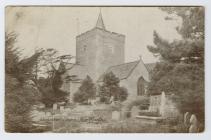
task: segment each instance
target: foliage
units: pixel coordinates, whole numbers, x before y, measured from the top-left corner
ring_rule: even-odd
[[[49,49],[42,50],[43,52],[41,56],[39,58],[37,64],[34,68],[34,74],[36,78],[42,77],[49,77],[53,78],[54,77],[56,72],[64,72],[65,70],[65,64],[66,64],[74,57],[71,55],[62,55],[60,56],[57,50],[52,48],[47,48]],[[36,80],[38,79],[34,79]]]
[[[137,97],[136,99],[128,101],[127,103],[126,101],[126,107],[127,111],[130,111],[131,110],[133,106],[142,106],[149,105],[149,97],[145,96],[139,96],[141,97]]]
[[[18,65],[19,59],[19,53],[18,49],[14,47],[14,43],[16,42],[16,38],[17,38],[16,34],[12,33],[8,34],[6,34],[5,43],[5,69],[6,73],[11,74],[15,73]]]
[[[154,42],[155,46],[148,46],[149,51],[150,51],[156,56],[160,58],[160,63],[158,63],[152,73],[152,78],[150,83],[148,89],[149,94],[158,94],[164,91],[168,94],[175,94],[175,102],[182,113],[187,111],[196,114],[199,120],[203,123],[204,119],[204,7],[162,7],[161,9],[170,13],[170,17],[173,14],[177,15],[177,18],[182,18],[182,26],[177,28],[178,33],[183,37],[182,40],[177,40],[170,42],[160,37],[158,33],[154,31]],[[172,18],[170,20],[176,20],[178,19]]]
[[[116,100],[121,101],[121,102],[126,100],[127,99],[128,93],[127,89],[124,87],[119,87],[119,88],[118,92],[113,96],[115,97],[114,100]]]
[[[37,66],[36,65],[35,70],[34,72],[36,76],[35,80],[37,85],[42,93],[42,102],[48,107],[52,107],[53,104],[57,102],[67,101],[67,97],[68,93],[60,89],[63,83],[62,77],[61,76],[65,71],[65,66],[63,61],[67,62],[73,57],[70,55],[66,55],[58,56],[58,54],[57,50],[49,48],[50,49],[43,50],[43,52],[42,54],[39,58]],[[45,76],[41,78],[37,78],[39,74]],[[59,64],[59,68],[58,66]]]
[[[6,34],[5,51],[5,70],[6,74],[5,79],[5,130],[8,132],[31,132],[32,128],[33,128],[31,119],[30,115],[30,111],[32,107],[39,99],[39,90],[34,86],[29,84],[28,82],[31,78],[32,77],[31,73],[32,71],[31,66],[32,68],[35,64],[37,59],[41,53],[40,51],[36,53],[30,57],[25,59],[20,60],[20,52],[17,47],[16,49],[14,46],[15,41],[17,36],[13,33],[9,33],[11,34]]]
[[[161,62],[162,61],[166,61],[170,63],[178,63],[182,60],[186,63],[194,63],[203,64],[204,60],[204,40],[199,39],[195,40],[176,40],[172,42],[171,43],[164,39],[160,37],[156,31],[154,31],[154,43],[156,46],[157,47],[152,46],[148,46],[149,51],[150,51],[155,55],[153,56],[160,57]]]
[[[111,97],[115,98],[114,99],[114,101],[123,101],[127,99],[128,93],[127,89],[123,87],[120,87],[119,84],[120,81],[118,77],[117,77],[111,72],[106,74],[105,74],[103,79],[103,83],[101,87],[100,85],[100,98],[102,102],[108,103]]]
[[[96,92],[96,88],[92,80],[88,75],[82,82],[81,86],[80,86],[78,91],[74,94],[74,96],[73,100],[76,102],[82,103],[86,102],[87,104],[88,100],[88,99],[92,99],[95,98]]]
[[[10,34],[6,34],[6,38],[5,43],[6,47],[5,48],[5,67],[6,73],[10,74],[17,78],[20,82],[23,82],[32,78],[33,76],[32,74],[33,68],[35,65],[39,57],[42,55],[43,51],[41,50],[39,50],[34,54],[30,57],[22,59],[20,59],[21,51],[20,49],[14,46],[14,42],[15,43],[17,39],[17,35],[14,33],[8,33]]]
[[[41,102],[45,104],[47,108],[48,107],[52,107],[53,104],[57,102],[67,102],[67,97],[68,93],[64,91],[63,92],[60,88],[63,82],[61,78],[61,73],[56,72],[55,76],[54,76],[53,80],[50,78],[52,77],[46,78],[41,78],[38,80],[39,88],[42,94],[42,97]],[[50,83],[49,81],[51,81],[52,80],[54,82]]]
[[[166,12],[170,15],[177,15],[177,18],[182,18],[182,26],[176,28],[179,34],[180,33],[184,39],[195,39],[199,38],[204,39],[204,7],[160,7],[160,9]],[[177,20],[179,19],[173,18],[169,18],[172,20]]]

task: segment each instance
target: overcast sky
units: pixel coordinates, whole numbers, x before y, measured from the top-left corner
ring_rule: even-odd
[[[58,50],[62,54],[68,54],[75,55],[76,40],[75,36],[93,28],[95,25],[99,14],[100,8],[96,7],[6,7],[6,32],[15,31],[18,35],[18,40],[16,44],[19,48],[24,48],[23,55],[28,56],[35,52],[34,51],[35,46],[38,46],[40,48],[54,48]],[[107,30],[114,32],[120,33],[126,35],[125,50],[125,58],[126,62],[133,61],[139,59],[140,54],[141,55],[145,63],[155,62],[157,60],[147,49],[147,45],[153,45],[153,30],[155,30],[164,38],[170,41],[175,39],[179,39],[180,37],[174,28],[182,23],[180,20],[165,20],[167,13],[164,12],[155,7],[103,7],[101,9],[105,26]]]

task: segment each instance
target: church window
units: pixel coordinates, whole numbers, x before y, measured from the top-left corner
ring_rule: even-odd
[[[111,53],[114,53],[114,46],[112,45],[108,45],[108,47]]]
[[[145,81],[143,77],[140,77],[137,82],[137,95],[144,95],[145,93],[145,89],[146,85],[145,87]]]

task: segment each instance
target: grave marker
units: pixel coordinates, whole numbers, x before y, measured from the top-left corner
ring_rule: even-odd
[[[118,111],[113,111],[112,114],[112,120],[119,120],[120,118],[120,112]]]
[[[137,106],[133,106],[131,110],[131,117],[134,118],[139,115],[139,111],[140,111],[138,107]]]
[[[53,110],[57,110],[57,104],[53,104]]]

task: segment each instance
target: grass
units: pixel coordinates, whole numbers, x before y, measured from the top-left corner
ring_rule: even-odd
[[[168,123],[150,124],[144,123],[139,120],[133,119],[126,119],[128,120],[120,121],[116,121],[104,122],[97,124],[83,122],[69,121],[68,122],[64,121],[56,121],[55,124],[55,128],[54,132],[61,133],[81,133],[85,132],[92,133],[186,133],[185,127],[181,124],[175,124],[173,125]]]
[[[139,120],[134,120],[130,119],[122,122],[115,122],[108,125],[101,131],[104,133],[176,133],[174,132],[181,133],[179,132],[184,131],[180,129],[183,129],[183,126],[179,126],[179,125],[172,126],[168,124],[148,124],[144,123]]]

